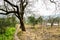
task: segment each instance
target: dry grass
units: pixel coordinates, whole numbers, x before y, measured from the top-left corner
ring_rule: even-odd
[[[22,40],[60,40],[60,27],[56,27],[56,26],[51,27],[47,26],[47,27],[43,25],[42,26],[40,25],[35,25],[35,28],[32,29],[31,27],[33,26],[30,25],[25,25],[27,31],[25,32],[20,31],[18,34],[19,39]]]

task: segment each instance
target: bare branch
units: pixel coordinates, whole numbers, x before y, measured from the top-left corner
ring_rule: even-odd
[[[8,12],[6,10],[2,9],[0,9],[1,11]]]
[[[17,14],[15,13],[14,15],[19,18]]]
[[[11,13],[17,13],[17,11],[11,11],[4,13],[0,13],[0,14],[7,15]]]
[[[16,7],[18,6],[13,4],[7,0],[3,0],[8,3],[12,6]]]
[[[6,9],[7,12],[7,7],[5,3],[5,2],[4,0],[4,5]]]
[[[24,10],[28,4],[27,0],[25,5],[24,6]]]
[[[7,14],[5,13],[0,13],[0,14],[5,15]]]
[[[17,8],[17,12],[16,12],[20,18],[19,10],[18,6],[13,4],[7,0],[3,0],[12,6]],[[14,11],[13,13],[15,13]]]
[[[17,13],[14,13],[15,16],[18,17]],[[16,8],[12,7],[14,10],[15,12],[15,9]]]
[[[54,0],[53,1],[51,0],[50,1],[50,2],[56,4],[56,2],[54,2]]]
[[[9,13],[17,13],[17,11],[8,11],[10,12],[6,12]]]

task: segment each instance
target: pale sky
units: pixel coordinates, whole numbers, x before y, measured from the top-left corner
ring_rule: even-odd
[[[56,11],[55,4],[50,2],[49,0],[38,0],[38,2],[34,3],[34,5],[33,9],[30,10],[36,11],[38,12],[34,14],[44,16],[53,15],[57,12]],[[2,5],[2,0],[0,0],[0,5]],[[56,0],[54,1],[58,1],[60,0]],[[31,1],[33,0],[29,0]],[[59,13],[59,12],[58,11],[58,13]]]
[[[38,0],[38,2],[37,3],[35,3],[35,9],[34,10],[36,9],[36,11],[38,11],[38,13],[39,15],[46,16],[47,15],[48,16],[48,15],[54,15],[56,13],[54,12],[55,11],[55,4],[54,4],[46,0],[46,2],[44,3],[43,0]],[[47,3],[45,4],[45,3]]]
[[[38,0],[38,2],[34,3],[33,7],[34,6],[35,7],[30,8],[32,12],[33,11],[36,11],[35,15],[36,14],[37,15],[46,16],[58,14],[60,13],[60,7],[58,7],[58,2],[59,3],[60,3],[60,1],[58,0],[54,0],[57,4],[55,6],[55,4],[50,2],[49,0]],[[57,11],[56,9],[57,6]],[[33,0],[31,0],[31,1],[32,1]],[[59,5],[59,6],[60,6],[60,5]]]

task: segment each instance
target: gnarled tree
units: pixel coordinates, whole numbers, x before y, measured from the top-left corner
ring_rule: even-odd
[[[9,14],[14,13],[14,15],[18,18],[20,22],[20,26],[22,30],[22,31],[26,31],[25,28],[23,21],[23,19],[24,11],[27,5],[28,5],[28,1],[26,0],[20,0],[16,3],[19,3],[19,6],[14,4],[8,0],[2,0],[4,1],[4,5],[5,9],[0,8],[1,11],[4,11],[2,12],[0,12],[0,14],[4,15],[8,15]],[[11,11],[8,6],[9,4],[12,8],[12,9]],[[7,5],[6,6],[6,4],[7,4]]]

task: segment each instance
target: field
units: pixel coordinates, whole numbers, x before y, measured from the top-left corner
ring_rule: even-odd
[[[19,40],[60,40],[60,27],[56,26],[51,27],[49,26],[46,27],[45,25],[36,25],[33,27],[30,25],[25,25],[26,29],[26,32],[24,32],[20,31],[20,29],[18,29],[19,27],[17,28],[19,31],[18,32],[17,36],[18,35]]]
[[[41,25],[34,25],[36,26],[26,25],[25,23],[26,32],[21,31],[20,27],[19,29],[19,24],[17,24],[16,27],[9,27],[6,29],[6,33],[1,35],[0,33],[0,40],[60,40],[60,27],[56,26],[52,26],[51,28],[51,26]]]

